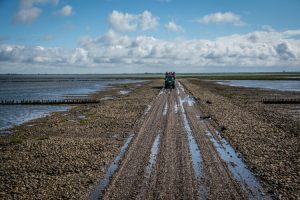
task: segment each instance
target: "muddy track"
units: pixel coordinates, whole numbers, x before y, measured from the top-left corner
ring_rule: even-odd
[[[236,153],[232,149],[230,144],[226,143],[217,130],[211,124],[208,120],[201,120],[202,114],[192,96],[186,93],[184,88],[178,81],[176,89],[171,90],[163,89],[152,104],[150,110],[146,112],[142,122],[134,132],[135,135],[131,144],[120,164],[119,168],[110,181],[108,187],[96,198],[107,199],[269,199],[270,197],[265,195],[262,188],[259,183]]]

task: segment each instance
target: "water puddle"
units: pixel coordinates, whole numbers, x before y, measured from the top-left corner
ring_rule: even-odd
[[[178,83],[179,87],[182,92],[185,92],[184,88],[180,82],[178,80]]]
[[[168,104],[167,101],[164,107],[163,113],[164,117],[167,113],[168,109]]]
[[[164,89],[161,89],[158,95],[160,95],[164,93]]]
[[[111,96],[106,96],[100,99],[101,100],[113,100],[115,98]]]
[[[129,94],[131,91],[132,90],[120,90],[119,93],[123,95]]]
[[[151,175],[153,167],[156,162],[156,160],[158,153],[160,141],[160,135],[158,134],[155,139],[152,146],[151,151],[150,158],[148,162],[148,164],[146,168],[146,176],[148,179]]]
[[[193,168],[198,179],[202,177],[203,176],[202,167],[202,163],[203,161],[200,150],[196,141],[192,133],[192,131],[187,118],[183,103],[187,101],[183,100],[187,97],[185,97],[182,101],[179,96],[179,101],[180,107],[182,114],[184,126],[185,129],[187,134],[188,143],[193,165]],[[206,199],[207,197],[207,193],[206,189],[203,185],[199,185],[198,189],[198,193],[199,193],[201,199]]]
[[[151,105],[148,105],[146,109],[145,110],[145,114],[146,114],[150,111],[151,107]]]
[[[214,130],[217,135],[218,139],[218,140],[215,138],[211,132],[207,130],[206,133],[209,138],[217,150],[222,159],[226,162],[229,169],[235,178],[248,193],[248,198],[251,199],[273,199],[268,195],[266,195],[263,191],[262,187],[256,178],[248,168],[239,155],[232,147],[221,135],[217,130]]]
[[[175,101],[174,108],[174,112],[175,114],[178,113],[178,105]]]
[[[85,119],[87,117],[83,115],[79,115],[78,118],[81,119]]]
[[[119,153],[115,158],[109,167],[106,171],[106,172],[103,179],[100,181],[93,192],[90,197],[91,200],[97,200],[102,198],[104,189],[108,186],[109,183],[111,178],[116,171],[118,169],[120,160],[121,160],[125,153],[128,147],[134,136],[134,134],[132,134],[128,136],[125,143],[122,147]]]

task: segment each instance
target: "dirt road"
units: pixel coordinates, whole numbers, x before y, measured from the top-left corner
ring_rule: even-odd
[[[250,172],[240,157],[233,149],[230,145],[212,125],[209,116],[203,116],[195,99],[187,93],[180,82],[176,82],[176,89],[162,89],[155,100],[148,108],[140,121],[136,124],[134,132],[130,135],[120,152],[106,172],[105,176],[99,183],[90,195],[90,199],[270,199],[271,197],[266,194],[256,177]]]

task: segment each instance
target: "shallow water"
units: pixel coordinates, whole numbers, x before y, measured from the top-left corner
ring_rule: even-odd
[[[155,139],[152,146],[151,151],[150,158],[148,162],[148,164],[146,168],[146,177],[148,177],[148,179],[151,175],[153,167],[156,162],[156,160],[158,153],[160,142],[160,135],[158,134]]]
[[[251,199],[271,199],[271,197],[267,196],[263,193],[262,187],[259,182],[240,157],[239,155],[233,148],[225,139],[221,137],[220,133],[216,130],[215,131],[216,134],[218,138],[218,141],[209,130],[208,131],[207,129],[206,134],[209,138],[217,150],[221,158],[226,162],[229,169],[235,178],[248,193],[248,198]]]
[[[189,148],[189,151],[191,156],[193,167],[195,173],[197,178],[199,178],[203,177],[203,167],[202,165],[203,161],[201,153],[197,143],[193,135],[192,130],[188,121],[185,110],[183,104],[184,103],[188,103],[189,107],[190,105],[188,100],[190,99],[189,96],[187,96],[182,99],[179,97],[179,105],[182,115],[184,126],[187,136]],[[198,188],[198,192],[202,200],[207,198],[207,192],[205,187],[201,185],[199,185]],[[183,90],[184,91],[182,86],[181,85],[181,90]]]
[[[166,102],[166,103],[163,110],[163,115],[165,116],[167,114],[168,108],[168,102]]]
[[[218,81],[217,83],[225,85],[236,86],[246,87],[257,88],[268,89],[286,91],[300,91],[300,81],[298,80],[291,80],[287,81],[279,80],[231,80],[229,81]]]
[[[132,134],[128,136],[125,143],[122,147],[119,153],[115,158],[107,170],[103,178],[96,187],[93,193],[91,194],[90,199],[93,200],[97,200],[102,198],[104,189],[108,186],[109,183],[111,178],[119,167],[119,163],[122,158],[124,155],[129,145],[133,138],[134,134]]]
[[[90,93],[103,90],[111,84],[120,83],[142,82],[139,80],[127,80],[105,79],[101,76],[91,75],[0,75],[0,100],[58,100],[72,98],[78,98],[87,97]],[[70,107],[66,106],[32,105],[0,105],[0,130],[3,130],[30,120],[48,115],[49,113],[59,111],[65,111]]]
[[[123,95],[129,94],[131,91],[132,90],[120,90],[119,93]]]

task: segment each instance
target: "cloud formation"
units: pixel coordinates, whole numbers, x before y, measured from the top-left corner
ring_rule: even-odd
[[[20,23],[27,24],[25,23],[30,23],[38,18],[38,16],[42,13],[42,9],[36,6],[43,4],[50,3],[54,4],[52,5],[57,5],[59,1],[60,0],[20,0],[20,6],[17,14],[12,18],[12,22],[15,24]]]
[[[126,32],[135,31],[138,27],[142,30],[144,31],[156,28],[158,24],[158,17],[153,16],[152,13],[146,10],[143,13],[139,14],[134,14],[124,13],[114,10],[108,17],[108,21],[111,28],[119,32]]]
[[[182,32],[185,30],[180,26],[178,25],[173,21],[168,22],[166,25],[165,23],[165,28],[169,31]]]
[[[66,66],[93,67],[93,69],[100,67],[116,66],[121,68],[127,66],[145,68],[152,66],[160,67],[163,71],[167,66],[182,67],[188,66],[194,69],[201,67],[205,68],[214,67],[248,67],[248,68],[260,66],[263,67],[273,66],[295,67],[300,65],[300,40],[294,39],[293,36],[300,36],[300,30],[291,30],[283,32],[274,32],[263,31],[253,32],[242,35],[237,34],[218,38],[214,40],[191,40],[179,39],[171,41],[161,40],[153,37],[143,36],[139,36],[132,38],[128,36],[119,34],[113,30],[109,30],[106,34],[96,38],[82,38],[78,47],[72,50],[68,50],[61,48],[30,47],[17,45],[0,45],[0,62],[2,66],[9,64],[22,65],[27,64],[35,66],[37,65],[50,66]]]
[[[74,12],[72,6],[68,5],[67,5],[63,7],[58,11],[53,14],[60,16],[71,16]]]
[[[211,13],[213,14],[206,15],[198,19],[197,22],[204,24],[215,23],[228,23],[239,26],[246,24],[242,21],[241,22],[240,16],[231,12],[227,12],[221,13],[223,12],[217,12],[215,13]]]

